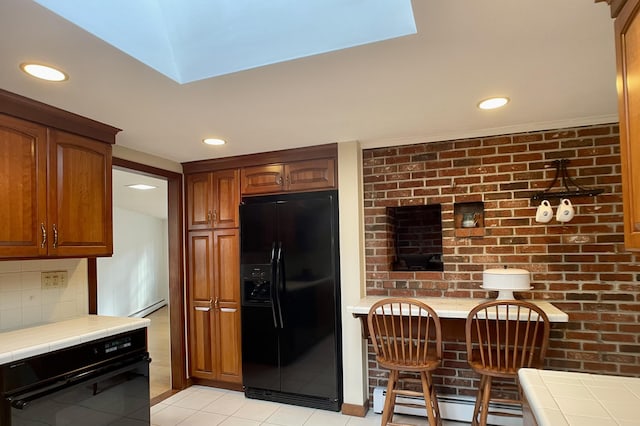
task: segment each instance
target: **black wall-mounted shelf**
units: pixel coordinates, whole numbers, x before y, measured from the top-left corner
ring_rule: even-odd
[[[592,189],[584,188],[573,181],[568,174],[567,167],[569,160],[567,159],[563,159],[559,160],[554,160],[553,163],[556,169],[556,174],[551,184],[545,190],[538,192],[531,196],[531,201],[539,201],[545,199],[566,198],[582,196],[597,196],[605,191],[602,189]],[[562,185],[567,191],[550,191],[557,182],[559,177],[561,177]],[[575,189],[573,189],[568,185],[572,185]]]

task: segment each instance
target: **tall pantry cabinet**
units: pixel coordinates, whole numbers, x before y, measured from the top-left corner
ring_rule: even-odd
[[[188,237],[187,241],[190,369],[193,378],[238,385],[242,384],[241,365],[239,262],[239,220],[240,182],[238,169],[186,174],[186,198]]]

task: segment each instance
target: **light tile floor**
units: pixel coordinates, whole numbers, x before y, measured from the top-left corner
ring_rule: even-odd
[[[244,398],[244,393],[202,386],[192,386],[151,407],[151,425],[158,426],[271,426],[379,426],[382,418],[370,410],[365,418],[347,416],[329,411]],[[429,425],[426,418],[410,416],[396,416],[394,420],[422,426]],[[464,425],[464,423],[450,422],[444,421],[444,426]]]

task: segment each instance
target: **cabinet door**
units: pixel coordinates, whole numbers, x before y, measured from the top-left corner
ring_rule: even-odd
[[[213,235],[211,231],[197,231],[188,233],[188,272],[189,312],[190,317],[189,328],[190,364],[191,374],[195,377],[209,379],[216,379],[215,339],[213,302],[214,296],[214,248]]]
[[[635,83],[640,77],[640,57],[637,53],[640,49],[640,0],[627,1],[617,18],[615,24],[617,63],[617,76],[620,122],[620,131],[623,201],[625,241],[625,247],[629,250],[640,250],[640,170],[638,166],[640,162],[640,87]]]
[[[237,168],[232,170],[219,171],[213,173],[213,188],[214,192],[213,201],[213,224],[214,228],[237,228],[239,225],[239,204],[240,196],[239,173]]]
[[[316,160],[302,161],[289,163],[285,165],[285,173],[286,179],[285,188],[289,191],[297,191],[319,189],[327,189],[335,187],[335,163],[334,159],[320,159]]]
[[[280,164],[271,164],[273,165],[268,165],[243,168],[241,177],[242,191],[243,195],[281,192],[283,189],[283,166]]]
[[[237,229],[214,231],[215,248],[214,267],[216,291],[216,316],[217,320],[219,373],[218,379],[227,382],[242,383],[241,368],[240,290],[239,233]]]
[[[189,230],[206,229],[212,228],[213,208],[213,195],[212,173],[199,173],[186,176],[187,202],[187,221]]]
[[[46,191],[47,145],[47,132],[46,128],[21,120],[0,114],[0,165],[0,257],[33,257],[46,255],[47,248],[45,239],[47,227]]]
[[[111,146],[107,144],[57,130],[50,130],[49,201],[50,208],[49,213],[50,236],[49,241],[49,255],[60,256],[111,256],[113,251],[112,228],[112,173]]]

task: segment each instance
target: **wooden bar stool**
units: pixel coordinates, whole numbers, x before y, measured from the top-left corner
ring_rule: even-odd
[[[431,372],[440,366],[442,357],[442,341],[440,320],[434,310],[420,301],[404,298],[389,298],[376,302],[370,309],[368,315],[368,326],[377,361],[380,366],[390,370],[385,401],[382,416],[382,426],[397,424],[392,422],[397,396],[423,397],[430,426],[442,425],[436,393],[433,386]],[[399,388],[400,382],[405,383],[413,381],[420,382],[422,392]],[[400,371],[418,373],[420,379],[400,377]],[[397,405],[411,405],[398,402]]]
[[[529,302],[517,300],[495,300],[480,304],[470,311],[466,321],[466,337],[467,359],[471,368],[481,376],[472,421],[473,426],[486,425],[488,414],[507,416],[517,416],[517,414],[488,410],[490,401],[511,404],[518,404],[522,406],[521,394],[516,372],[521,368],[542,368],[548,344],[550,328],[548,316],[539,307]],[[512,398],[504,397],[491,397],[492,391],[506,390],[517,396]],[[505,379],[514,384],[494,383],[494,378],[498,378],[500,382]]]

